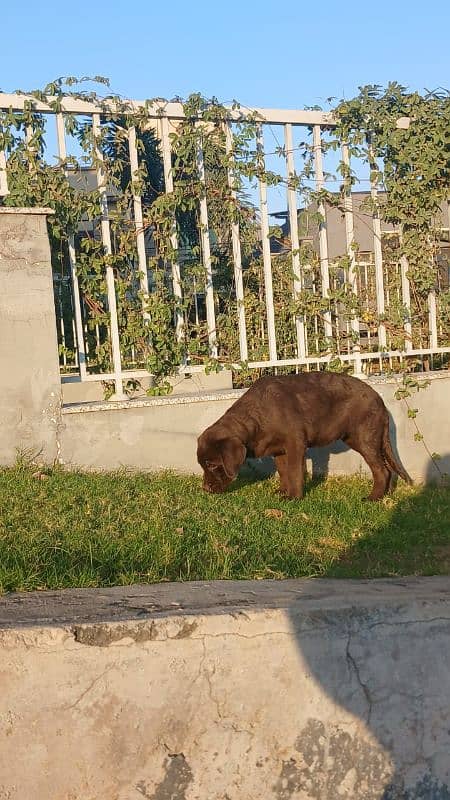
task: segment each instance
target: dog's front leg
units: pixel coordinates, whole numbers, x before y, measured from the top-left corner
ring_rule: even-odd
[[[286,452],[282,455],[275,457],[275,464],[280,477],[280,492],[289,498],[302,498],[304,489],[304,482],[306,462],[306,447],[304,443],[299,441],[295,442],[290,442],[286,448]]]

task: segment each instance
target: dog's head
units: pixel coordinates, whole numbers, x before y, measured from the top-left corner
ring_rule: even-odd
[[[246,458],[246,446],[236,437],[224,435],[223,431],[219,433],[209,429],[198,438],[197,459],[204,471],[203,482],[203,489],[208,492],[217,493],[224,492],[227,487],[237,475],[239,468]]]

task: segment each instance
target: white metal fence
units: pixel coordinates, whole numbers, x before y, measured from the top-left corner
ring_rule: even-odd
[[[324,336],[332,341],[339,323],[347,328],[346,348],[337,348],[339,360],[353,364],[356,373],[362,373],[368,364],[378,363],[380,369],[393,364],[393,359],[450,354],[450,342],[442,340],[435,290],[428,295],[429,324],[426,341],[415,338],[411,316],[411,292],[404,259],[394,267],[398,279],[395,286],[396,302],[405,308],[403,347],[392,349],[383,316],[392,300],[382,245],[385,236],[378,213],[374,211],[370,218],[371,251],[360,258],[354,248],[355,216],[352,194],[347,195],[342,223],[345,230],[345,251],[349,264],[346,278],[355,296],[364,295],[368,310],[374,306],[379,321],[375,335],[359,315],[339,322],[339,312],[325,311],[320,322]],[[295,351],[287,356],[279,349],[273,282],[273,261],[276,256],[271,249],[268,188],[264,180],[259,179],[258,216],[260,226],[267,342],[267,358],[252,360],[248,342],[239,226],[233,223],[231,234],[240,361],[248,364],[249,368],[318,368],[336,356],[336,351],[318,354],[313,340],[318,331],[304,315],[297,314],[292,322],[295,329]],[[112,355],[112,370],[106,374],[91,371],[83,302],[78,283],[75,241],[69,241],[70,280],[54,278],[62,372],[78,374],[81,381],[115,381],[115,398],[123,398],[123,381],[148,375],[145,369],[133,367],[133,355],[125,359],[120,341],[114,273],[111,266],[106,269],[107,301],[109,316],[108,334]],[[260,121],[257,146],[264,155],[264,139],[275,130],[281,149],[286,178],[285,204],[292,262],[292,290],[294,297],[306,288],[314,294],[315,288],[305,275],[299,254],[301,245],[298,222],[299,206],[297,193],[289,179],[294,176],[296,149],[294,138],[299,129],[311,132],[314,151],[313,187],[318,191],[325,186],[322,139],[333,126],[333,116],[319,111],[252,109]],[[48,104],[31,98],[34,110],[54,119],[58,158],[65,161],[67,155],[64,114],[74,114],[91,117],[94,133],[99,131],[104,107],[97,107],[88,101],[65,98],[58,112]],[[201,249],[205,273],[204,304],[212,358],[217,357],[215,288],[208,223],[208,201],[206,193],[200,201]],[[173,192],[170,130],[174,121],[184,118],[183,106],[177,103],[155,103],[150,110],[150,117],[160,143],[166,192]],[[320,295],[326,299],[336,278],[332,271],[327,220],[328,209],[320,203],[318,210],[322,218],[317,231],[317,246],[320,263]],[[142,292],[149,292],[146,249],[141,196],[134,195],[133,209]],[[97,181],[102,201],[101,235],[106,253],[112,252],[107,190],[102,170],[102,153],[98,150]],[[25,96],[0,94],[0,109],[22,110],[30,99]],[[131,128],[128,135],[129,157],[132,175],[138,171],[138,154],[135,129]],[[173,293],[175,298],[182,298],[179,262],[175,259],[171,266]],[[230,110],[226,130],[227,149],[232,150],[232,124],[243,117],[242,110]],[[6,173],[7,154],[0,152],[0,196],[8,193]],[[203,155],[200,148],[197,160],[200,181],[205,181]],[[370,183],[367,169],[367,191],[375,199],[379,187]],[[341,157],[347,165],[350,160],[346,143],[341,144]],[[190,371],[202,368],[180,363],[180,371]],[[173,336],[179,335],[182,319],[177,318]],[[172,238],[173,249],[177,250],[177,232],[174,227]],[[447,219],[442,221],[442,228],[450,228],[448,208]],[[129,107],[139,110],[143,105],[134,101]],[[229,174],[230,187],[233,192],[233,176]]]

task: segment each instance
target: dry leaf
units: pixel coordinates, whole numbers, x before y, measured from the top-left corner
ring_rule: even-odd
[[[266,509],[264,513],[266,518],[273,518],[280,519],[284,516],[284,512],[279,509]]]
[[[184,528],[182,527],[177,527],[175,530],[175,532],[179,534],[183,534],[184,532]]]
[[[32,477],[39,480],[43,480],[48,479],[49,475],[45,473],[39,470],[39,471],[34,472],[32,475]]]

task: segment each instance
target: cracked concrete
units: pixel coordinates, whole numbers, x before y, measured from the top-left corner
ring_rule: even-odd
[[[143,800],[340,800],[450,800],[450,671],[450,578],[414,578],[401,580],[357,581],[320,580],[194,583],[13,595],[0,598],[0,796],[13,800]]]
[[[368,726],[370,726],[373,703],[368,685],[361,680],[359,668],[350,650],[351,642],[351,633],[349,633],[346,648],[346,656],[348,664],[349,664],[350,672],[353,670],[359,685],[360,685],[362,691],[367,702],[367,718],[366,722]]]

